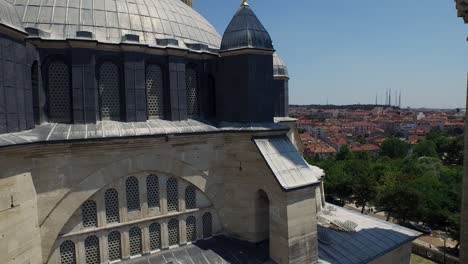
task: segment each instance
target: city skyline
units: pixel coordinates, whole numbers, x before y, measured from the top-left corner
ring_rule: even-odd
[[[390,2],[363,1],[358,3],[314,1],[294,1],[284,6],[284,1],[274,0],[270,1],[250,1],[251,5],[273,37],[275,48],[289,67],[290,75],[290,104],[325,104],[328,99],[328,104],[374,104],[376,94],[389,89],[401,91],[404,97],[401,107],[464,108],[466,91],[466,64],[464,60],[468,54],[465,41],[466,27],[456,18],[456,10],[452,2],[445,2],[430,0],[424,6],[415,2],[398,0]],[[221,1],[208,0],[196,3],[195,8],[211,21],[221,35],[230,20],[228,14],[239,5],[238,1]]]

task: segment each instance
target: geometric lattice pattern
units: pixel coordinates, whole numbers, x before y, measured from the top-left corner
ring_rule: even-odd
[[[161,248],[161,231],[160,224],[158,223],[154,223],[149,226],[149,227],[150,249],[151,251],[156,250]]]
[[[196,117],[197,116],[199,112],[198,105],[198,91],[197,74],[194,68],[187,68],[186,71],[186,91],[187,107],[187,111],[188,115],[192,117]]]
[[[203,238],[208,238],[212,236],[212,217],[211,213],[206,213],[202,216],[203,234]]]
[[[147,182],[147,197],[148,207],[151,208],[160,207],[159,188],[159,186],[158,177],[154,175],[149,175],[146,180]]]
[[[105,62],[100,66],[99,73],[99,88],[101,115],[101,120],[120,120],[121,110],[120,111],[121,100],[120,93],[119,72],[118,68],[116,64],[111,62]]]
[[[96,204],[93,200],[88,200],[82,204],[81,209],[82,219],[82,223],[83,227],[97,227],[97,213]]]
[[[142,240],[141,231],[138,227],[134,227],[129,230],[130,254],[132,256],[138,255],[142,253]]]
[[[109,260],[111,260],[112,261],[121,259],[121,236],[119,232],[117,231],[112,231],[108,236],[108,246]]]
[[[60,262],[63,264],[75,264],[76,262],[75,245],[72,241],[68,240],[67,240],[60,245]]]
[[[149,118],[158,118],[163,116],[164,109],[163,96],[163,77],[161,68],[157,65],[148,65],[146,72],[146,78],[147,100],[147,109]]]
[[[118,192],[114,189],[108,189],[105,193],[105,201],[106,221],[108,223],[116,223],[120,222],[119,211],[119,207]]]
[[[176,245],[180,244],[179,243],[179,222],[175,219],[173,219],[169,221],[168,226],[168,234],[169,246]]]
[[[89,264],[99,264],[100,262],[100,258],[99,239],[95,236],[91,236],[86,238],[85,243],[85,255],[86,263]]]
[[[71,103],[72,105],[71,96],[70,81],[69,70],[68,66],[64,63],[60,61],[51,62],[48,69],[48,105],[49,119],[53,122],[65,123],[69,123],[72,121],[71,114]]]
[[[194,241],[197,239],[196,226],[196,220],[194,216],[188,216],[186,220],[186,233],[187,241],[190,242]]]
[[[196,190],[194,186],[191,185],[187,187],[185,191],[185,197],[186,209],[195,209],[196,207]]]
[[[176,179],[174,178],[170,178],[167,182],[167,208],[169,212],[178,211],[178,184]]]
[[[139,184],[138,181],[135,177],[130,177],[126,180],[126,184],[127,204],[127,210],[130,211],[140,210]]]

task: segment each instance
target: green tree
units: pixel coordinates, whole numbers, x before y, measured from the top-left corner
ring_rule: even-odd
[[[353,193],[353,199],[356,205],[357,206],[362,208],[360,213],[364,213],[365,208],[369,203],[373,202],[377,194],[377,189],[378,185],[377,178],[371,172],[368,161],[364,160],[359,160],[351,160],[346,162],[344,169],[345,174],[347,174],[350,179],[351,186]]]
[[[337,161],[341,161],[351,159],[353,158],[353,154],[350,149],[348,145],[345,145],[341,146],[337,154],[336,155],[336,159]]]
[[[415,145],[413,149],[413,154],[417,157],[438,157],[438,154],[436,150],[437,146],[436,145],[433,141],[425,140],[427,141],[422,141]]]
[[[389,138],[385,140],[382,144],[381,149],[382,155],[387,156],[392,159],[403,158],[407,156],[410,147],[409,144],[397,138],[392,137],[394,138]]]

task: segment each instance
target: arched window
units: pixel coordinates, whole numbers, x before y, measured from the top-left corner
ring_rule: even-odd
[[[178,184],[176,179],[174,178],[170,178],[167,182],[167,208],[169,212],[178,211]]]
[[[153,251],[161,248],[161,231],[160,224],[158,223],[154,223],[149,226],[150,248]]]
[[[112,231],[108,236],[108,244],[109,260],[112,261],[118,260],[121,259],[121,236],[119,232],[117,231]]]
[[[97,213],[96,204],[93,200],[89,200],[85,202],[84,202],[81,207],[82,223],[83,227],[97,227]]]
[[[72,119],[72,110],[71,106],[72,102],[71,96],[69,67],[64,62],[60,61],[54,61],[49,64],[48,71],[48,110],[49,118],[51,122],[65,123],[71,123]]]
[[[157,118],[161,118],[164,112],[163,93],[163,77],[161,68],[157,65],[149,65],[146,70],[146,79],[147,101],[147,105],[148,117],[151,119]]]
[[[100,65],[99,71],[99,96],[101,116],[101,120],[120,120],[121,114],[121,99],[120,90],[119,71],[118,67],[115,63],[111,62],[105,62]]]
[[[40,112],[39,91],[39,69],[38,62],[36,61],[32,64],[31,69],[31,83],[33,102],[33,111],[34,123],[36,124],[40,124]]]
[[[149,175],[146,180],[147,182],[147,197],[148,207],[151,208],[160,207],[159,188],[159,186],[158,177],[154,175]]]
[[[196,190],[194,186],[188,186],[185,190],[185,197],[186,209],[195,209],[196,207]]]
[[[133,256],[138,255],[142,253],[142,243],[141,230],[137,227],[132,227],[129,231],[130,252],[130,255]]]
[[[189,117],[197,117],[199,113],[198,92],[198,81],[197,74],[196,70],[190,67],[186,67],[186,89],[187,109],[187,113]]]
[[[75,245],[73,241],[67,240],[60,245],[60,263],[63,264],[76,264],[76,258]]]
[[[170,246],[179,244],[179,223],[177,219],[173,219],[169,221],[168,225],[168,229],[169,245]]]
[[[100,262],[100,256],[99,239],[95,236],[91,236],[86,238],[85,243],[85,259],[87,264],[99,264]]]
[[[196,218],[193,216],[188,216],[186,220],[186,233],[187,241],[190,242],[195,241],[197,237],[196,226]]]
[[[114,189],[110,189],[105,192],[105,201],[106,221],[108,223],[116,223],[120,222],[119,211],[119,205],[118,194],[116,190]]]
[[[126,184],[127,204],[127,210],[130,211],[140,210],[140,206],[139,187],[138,180],[134,177],[130,177],[126,180]]]
[[[207,238],[212,236],[212,217],[211,213],[207,212],[208,213],[204,213],[202,217],[203,235],[204,238]]]

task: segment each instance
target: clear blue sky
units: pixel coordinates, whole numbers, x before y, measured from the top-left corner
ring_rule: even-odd
[[[288,65],[290,72],[290,104],[325,103],[341,104],[362,103],[373,103],[377,92],[384,95],[386,89],[401,90],[403,95],[403,105],[417,107],[464,107],[465,101],[468,65],[468,44],[466,40],[468,28],[456,14],[454,0],[395,0],[387,1],[365,0],[350,1],[340,0],[249,0],[250,5],[271,35],[276,49]],[[241,0],[194,0],[196,9],[208,19],[217,29],[222,34],[240,4]]]

